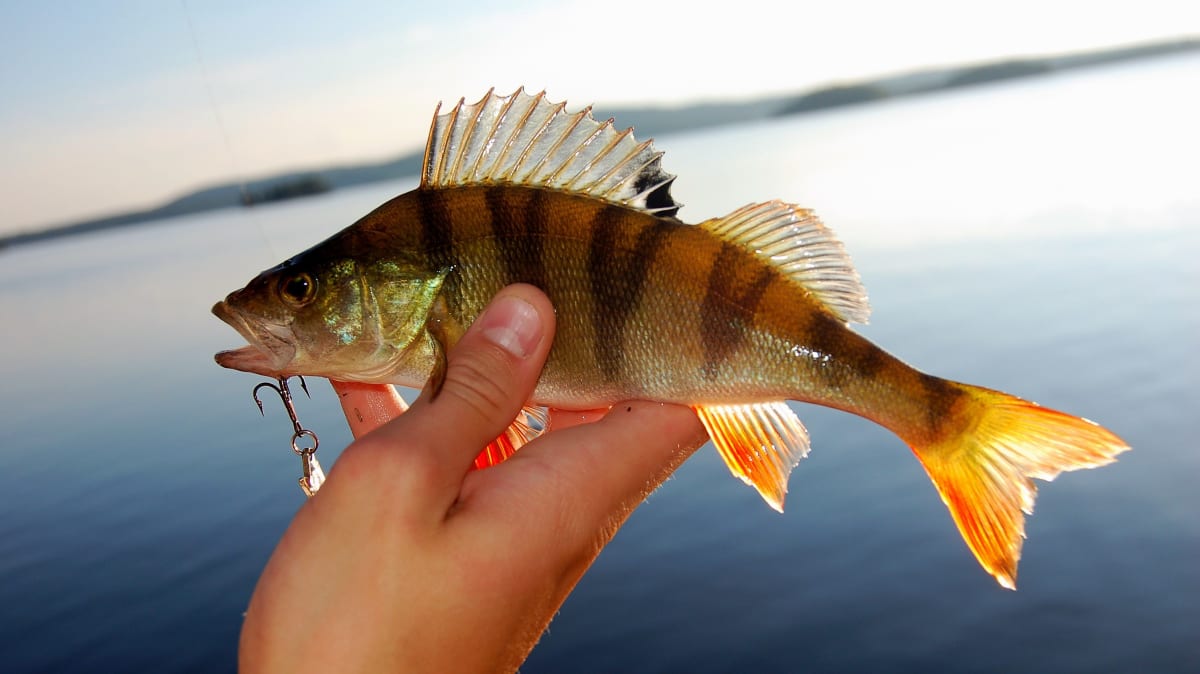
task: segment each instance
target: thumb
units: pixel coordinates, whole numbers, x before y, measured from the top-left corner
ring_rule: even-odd
[[[407,412],[370,435],[371,441],[403,446],[408,460],[420,464],[421,480],[426,488],[453,501],[477,454],[508,427],[531,396],[551,345],[554,332],[554,311],[547,297],[537,288],[527,285],[513,285],[501,291],[448,353],[444,384],[435,398],[426,390]]]

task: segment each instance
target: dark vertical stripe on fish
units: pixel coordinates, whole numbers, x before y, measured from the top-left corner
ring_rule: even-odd
[[[858,379],[858,367],[871,357],[854,346],[860,341],[866,344],[865,340],[845,340],[848,330],[841,321],[824,310],[820,310],[796,312],[802,321],[798,334],[803,335],[803,343],[810,351],[814,363],[818,363],[820,373],[826,387],[833,391],[842,391],[847,384]]]
[[[547,198],[547,192],[539,189],[534,191],[528,212],[527,229],[528,233],[527,246],[530,252],[530,259],[524,273],[528,283],[544,290],[549,291],[546,279],[545,270],[544,252],[548,239],[551,216],[550,205]]]
[[[520,210],[523,217],[518,217],[518,206],[510,202],[511,189],[497,186],[487,188],[485,195],[486,204],[491,214],[491,225],[495,238],[496,246],[507,274],[507,282],[524,282],[546,290],[545,271],[543,253],[548,227],[549,213],[544,190],[537,189],[533,190],[528,204]]]
[[[666,239],[667,227],[655,219],[629,219],[621,208],[606,205],[598,211],[591,225],[592,235],[588,258],[588,273],[593,299],[592,317],[595,339],[595,357],[608,382],[620,381],[626,330],[631,317],[637,309],[648,272]],[[628,248],[628,233],[640,226],[632,248]]]
[[[447,307],[456,314],[462,306],[461,276],[456,270],[458,261],[454,246],[451,214],[443,193],[436,189],[417,189],[417,193],[421,231],[421,244],[429,257],[431,266],[436,272],[447,271],[442,290],[447,300]],[[453,316],[461,321],[461,314]]]
[[[871,348],[862,353],[855,367],[858,376],[863,379],[872,379],[880,375],[882,371],[893,363],[894,359],[887,354],[883,349],[877,348]]]
[[[744,268],[746,254],[741,247],[731,243],[724,243],[710,269],[705,297],[701,306],[701,334],[704,351],[703,374],[709,380],[716,378],[720,368],[744,342],[754,322],[754,318],[764,294],[778,274],[773,270],[763,266],[748,283],[739,279],[737,271]]]
[[[935,376],[919,373],[925,399],[923,405],[927,415],[926,422],[932,432],[940,429],[943,423],[952,418],[951,409],[963,392],[952,383]]]
[[[620,280],[609,271],[619,269],[617,242],[619,224],[616,209],[604,208],[597,212],[591,224],[592,235],[588,257],[588,275],[593,301],[592,312],[595,358],[607,381],[616,381],[620,370],[619,364],[622,332],[612,330],[613,322],[624,323],[630,313],[627,306],[623,312],[617,290]]]

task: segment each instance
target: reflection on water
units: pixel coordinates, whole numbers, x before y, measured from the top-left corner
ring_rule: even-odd
[[[1200,667],[1197,552],[1197,360],[1200,202],[1184,159],[1197,157],[1200,105],[1183,92],[1200,70],[1194,56],[660,140],[688,220],[704,219],[752,201],[781,196],[815,206],[845,239],[871,294],[874,314],[864,333],[913,364],[944,376],[996,387],[1102,421],[1135,446],[1116,466],[1064,476],[1042,489],[1022,563],[1019,593],[1002,592],[974,563],[924,474],[897,438],[861,419],[804,405],[799,410],[813,436],[814,452],[793,474],[786,516],[776,515],[729,475],[712,450],[702,450],[633,517],[565,606],[525,671],[683,671],[876,669],[1194,671]],[[6,671],[232,670],[240,617],[258,572],[299,501],[286,417],[276,409],[261,420],[248,395],[255,377],[220,370],[210,356],[238,338],[207,312],[213,302],[256,272],[326,236],[408,185],[381,185],[253,211],[228,211],[9,251],[0,256],[0,308],[6,318],[0,445],[6,476],[0,495],[0,606]],[[298,400],[304,423],[320,432],[326,466],[349,438],[329,388],[313,381],[313,401]]]

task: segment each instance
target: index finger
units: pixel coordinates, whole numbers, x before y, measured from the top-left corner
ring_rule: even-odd
[[[595,543],[605,544],[628,515],[708,438],[694,411],[688,407],[652,402],[632,402],[615,405],[601,420],[552,431],[526,446],[511,459],[476,476],[464,492],[466,504],[458,513],[469,516],[475,512],[485,520],[496,512],[554,513],[561,526],[553,527],[554,550],[598,550]],[[532,541],[540,531],[523,531]],[[537,523],[537,518],[522,520]]]

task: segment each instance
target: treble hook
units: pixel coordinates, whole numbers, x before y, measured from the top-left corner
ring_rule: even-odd
[[[300,485],[306,496],[311,497],[321,486],[325,478],[323,471],[315,456],[319,443],[317,435],[312,431],[304,428],[299,421],[290,390],[287,383],[288,376],[277,377],[277,383],[263,382],[255,386],[252,392],[252,396],[262,415],[266,416],[259,394],[260,389],[269,388],[279,395],[289,416],[294,430],[291,442],[292,451],[301,458],[303,475],[299,480]],[[297,375],[306,396],[311,397],[303,377]],[[312,441],[311,447],[301,446],[301,441],[305,439]]]
[[[299,422],[287,381],[288,377],[278,377],[278,385],[270,382],[263,382],[254,387],[252,396],[261,414],[265,416],[263,404],[259,397],[258,391],[263,388],[269,388],[275,391],[281,398],[292,423],[296,434],[298,434],[305,430]],[[299,376],[301,387],[309,398],[311,397],[303,377]]]

